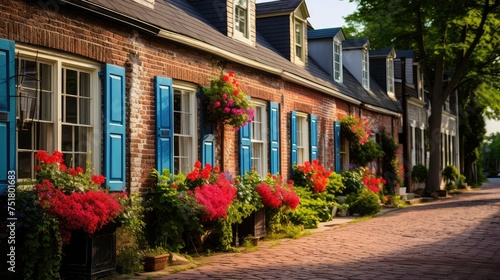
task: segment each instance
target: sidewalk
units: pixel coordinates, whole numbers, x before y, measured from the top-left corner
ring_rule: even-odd
[[[480,223],[498,211],[493,204],[482,205],[487,201],[496,202],[500,197],[500,179],[483,184],[481,190],[474,190],[444,198],[436,199],[435,202],[410,205],[406,208],[383,208],[374,219],[368,219],[348,227],[342,226],[362,217],[357,216],[336,217],[331,221],[320,223],[317,229],[307,229],[313,234],[297,239],[266,240],[259,242],[259,247],[255,251],[236,253],[217,253],[207,256],[195,258],[192,263],[186,265],[170,266],[161,271],[144,273],[132,278],[117,275],[114,279],[279,279],[284,276],[288,279],[311,279],[327,271],[333,274],[319,279],[334,279],[333,275],[346,278],[349,274],[355,279],[378,276],[370,279],[419,279],[430,272],[434,276],[427,279],[436,279],[457,269],[471,276],[475,273],[496,273],[494,268],[490,268],[491,254],[495,259],[500,251],[495,251],[498,245],[489,220],[485,225]],[[470,263],[471,259],[483,259],[484,270],[471,270],[462,259],[467,259]],[[384,215],[390,212],[399,212],[395,215]],[[391,242],[387,243],[387,236],[391,236]],[[472,257],[469,252],[480,254]],[[457,240],[469,240],[469,242],[457,242]],[[422,267],[413,265],[420,262]],[[454,259],[460,257],[455,264]],[[472,207],[478,207],[471,212]],[[383,272],[380,276],[374,274]],[[477,243],[470,244],[471,240]]]

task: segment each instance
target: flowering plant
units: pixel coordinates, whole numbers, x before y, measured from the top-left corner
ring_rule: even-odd
[[[320,164],[318,160],[313,160],[312,163],[308,161],[304,162],[304,165],[294,166],[292,172],[292,179],[296,184],[296,185],[310,188],[315,193],[325,192],[328,182],[331,171],[326,171],[325,167]]]
[[[221,173],[218,167],[212,168],[211,164],[206,164],[204,168],[201,168],[201,162],[197,161],[194,166],[194,170],[186,176],[186,183],[189,188],[194,190],[194,195],[199,204],[203,206],[204,212],[202,216],[202,221],[212,221],[226,218],[227,214],[227,209],[236,197],[237,189],[234,185],[234,181],[225,173]]]
[[[344,136],[351,142],[356,142],[362,145],[369,141],[369,137],[372,132],[368,129],[369,123],[366,118],[359,118],[358,116],[354,117],[350,116],[347,116],[341,119],[341,129]]]
[[[382,189],[384,185],[385,183],[386,185],[386,180],[381,177],[379,177],[367,171],[365,175],[363,177],[363,183],[365,187],[372,191],[374,193],[379,193]]]
[[[265,180],[256,187],[256,191],[260,196],[263,204],[268,207],[273,208],[280,208],[281,206],[285,206],[293,211],[299,205],[300,200],[293,187],[293,181],[284,182],[282,176],[272,176],[268,175]]]
[[[105,177],[101,175],[95,175],[91,174],[91,163],[88,161],[88,167],[85,172],[81,167],[69,168],[64,164],[62,153],[55,151],[52,155],[48,155],[46,151],[39,151],[35,157],[39,163],[36,167],[38,181],[35,186],[35,190],[38,195],[38,203],[48,214],[56,218],[59,223],[59,229],[63,244],[69,243],[71,236],[71,231],[78,230],[83,230],[86,234],[91,234],[100,229],[122,213],[124,209],[120,202],[125,196],[124,192],[110,194],[100,187],[105,181]]]
[[[219,78],[211,81],[211,87],[205,87],[203,93],[204,102],[207,110],[206,115],[207,119],[213,123],[223,122],[229,124],[237,129],[251,123],[254,115],[254,107],[248,99],[246,94],[241,90],[240,85],[235,76],[234,72],[231,71],[225,75],[221,74]]]

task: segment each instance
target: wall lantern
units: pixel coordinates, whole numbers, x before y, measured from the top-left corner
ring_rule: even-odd
[[[37,119],[38,104],[38,100],[40,92],[40,83],[38,69],[38,52],[34,63],[35,67],[27,67],[21,62],[20,58],[16,59],[16,74],[14,78],[16,79],[16,95],[14,96],[16,99],[16,110],[17,126],[19,130],[30,130],[33,121]]]

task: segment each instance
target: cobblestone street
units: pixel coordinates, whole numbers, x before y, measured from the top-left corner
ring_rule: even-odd
[[[197,268],[162,277],[161,279],[345,279],[500,279],[500,181],[484,184],[483,189],[432,202],[390,212],[372,219],[333,227],[296,240],[281,241],[277,244],[259,246],[257,251],[246,253],[217,255],[210,258],[210,262]]]

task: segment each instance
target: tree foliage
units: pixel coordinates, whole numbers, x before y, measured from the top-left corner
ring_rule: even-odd
[[[500,53],[500,37],[496,35],[500,28],[500,0],[443,0],[439,1],[421,0],[406,1],[400,0],[350,0],[358,3],[358,11],[346,18],[350,26],[364,28],[358,35],[368,37],[375,48],[391,45],[398,49],[411,49],[416,51],[418,60],[422,67],[425,84],[431,106],[431,114],[429,118],[430,142],[430,173],[426,187],[429,192],[439,189],[440,183],[441,132],[442,108],[449,96],[458,89],[460,95],[467,95],[475,92],[479,101],[487,105],[497,116],[500,108],[500,79],[497,78],[500,73],[499,57]],[[472,90],[460,91],[461,86],[469,85]],[[452,73],[451,76],[444,73]]]

